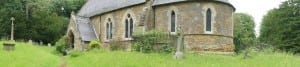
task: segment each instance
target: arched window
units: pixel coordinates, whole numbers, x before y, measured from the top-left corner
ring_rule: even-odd
[[[110,22],[110,32],[109,36],[110,34],[110,39],[112,39],[112,35],[113,37],[112,32],[112,22]]]
[[[109,23],[107,23],[106,26],[106,39],[109,39]]]
[[[130,35],[129,33],[130,37],[131,37],[133,33],[133,20],[134,19],[130,18],[130,33],[129,31]]]
[[[128,25],[129,23],[127,19],[125,21],[125,38],[126,38],[130,37],[128,35],[128,28],[129,26]]]
[[[112,39],[112,23],[110,18],[109,18],[107,23],[106,26],[106,39]]]
[[[131,37],[133,33],[133,29],[134,23],[132,16],[129,14],[127,14],[127,18],[125,20],[125,38],[130,38]]]
[[[208,9],[206,13],[206,29],[205,30],[209,32],[213,31],[212,30],[212,14],[211,9]]]
[[[171,14],[171,20],[170,25],[171,23],[170,28],[171,26],[170,30],[171,28],[171,32],[175,32],[176,30],[176,15],[174,11],[172,11]]]

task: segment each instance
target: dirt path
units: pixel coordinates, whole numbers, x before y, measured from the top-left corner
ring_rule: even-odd
[[[64,56],[61,56],[60,58],[60,62],[61,62],[59,66],[60,67],[67,67],[67,61],[66,61]]]

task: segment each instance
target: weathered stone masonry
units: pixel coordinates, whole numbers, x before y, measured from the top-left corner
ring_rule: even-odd
[[[184,34],[184,44],[186,49],[190,52],[233,52],[234,47],[233,42],[233,21],[232,15],[235,9],[227,0],[121,0],[113,0],[115,1],[107,0],[89,0],[82,8],[79,12],[75,17],[80,18],[85,18],[91,21],[85,22],[92,25],[86,29],[93,29],[84,33],[94,33],[89,40],[99,40],[102,44],[101,46],[105,47],[109,47],[109,42],[114,41],[122,43],[123,44],[119,46],[123,46],[129,50],[130,50],[131,42],[132,38],[128,37],[128,38],[125,37],[126,29],[126,20],[129,14],[132,19],[133,25],[133,31],[141,30],[146,31],[154,29],[166,32],[170,32],[171,34],[177,32],[171,32],[171,12],[175,13],[175,27],[182,26]],[[211,12],[211,23],[209,27],[211,31],[206,31],[207,13],[209,9]],[[107,39],[107,25],[108,21],[112,23],[112,29],[111,31],[112,35],[112,39]],[[77,34],[75,37],[80,40],[80,38],[87,37],[87,36]],[[87,45],[85,44],[75,42],[75,47],[82,48],[84,47],[78,46],[78,44],[83,45]],[[71,20],[70,22],[81,23],[78,21]],[[73,29],[75,30],[80,31],[79,29]]]

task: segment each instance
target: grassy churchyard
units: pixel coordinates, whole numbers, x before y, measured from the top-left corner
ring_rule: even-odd
[[[65,67],[300,67],[300,56],[295,56],[290,54],[277,52],[275,52],[253,53],[251,58],[247,59],[243,59],[243,55],[239,55],[227,56],[223,55],[201,54],[186,54],[184,59],[177,60],[173,59],[173,54],[165,54],[151,53],[149,54],[133,52],[117,51],[95,50],[93,50],[86,52],[79,53],[79,56],[73,57],[69,55],[64,58],[64,61],[61,60],[61,56],[57,55],[53,52],[55,49],[54,47],[50,47],[36,46],[26,43],[19,43],[21,42],[16,43],[16,49],[13,51],[3,51],[2,41],[0,47],[1,48],[0,53],[0,67],[59,67],[63,64],[65,64]]]
[[[39,46],[34,46],[30,44],[25,43],[21,43],[17,42],[15,46],[15,50],[13,51],[4,51],[3,48],[3,42],[0,42],[1,46],[0,44],[0,67],[57,67],[60,62],[58,58],[60,58],[59,57],[51,53],[54,48],[45,47]]]

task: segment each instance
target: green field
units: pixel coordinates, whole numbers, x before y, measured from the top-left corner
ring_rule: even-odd
[[[3,49],[3,42],[0,42],[1,46],[0,44],[0,67],[57,67],[60,62],[59,61],[58,56],[54,55],[51,53],[53,48],[45,47],[39,47],[24,43],[16,43],[16,46],[15,51],[9,51],[11,52],[5,51]]]
[[[81,55],[77,57],[73,57],[69,56],[66,57],[67,65],[69,67],[300,67],[300,57],[285,53],[257,53],[253,55],[251,59],[243,59],[242,55],[227,56],[223,55],[197,54],[186,54],[185,59],[177,60],[173,59],[172,54],[163,54],[153,53],[147,54],[134,52],[114,51],[96,50],[92,50],[92,51],[81,53]],[[0,67],[58,67],[61,63],[59,56],[53,54],[54,48],[35,46],[29,44],[21,43],[17,43],[16,50],[12,52],[3,51],[1,44],[0,57]]]
[[[240,55],[236,56],[213,55],[209,55],[187,54],[184,60],[173,60],[172,55],[164,54],[147,54],[131,52],[113,51],[115,52],[101,51],[92,51],[90,52],[84,54],[84,55],[74,58],[69,57],[67,58],[68,60],[69,66],[74,67],[126,67],[299,67],[300,65],[300,57],[296,56],[288,55],[289,54],[280,53],[264,54],[266,53],[257,54],[253,57],[249,59],[243,59],[243,56]]]

